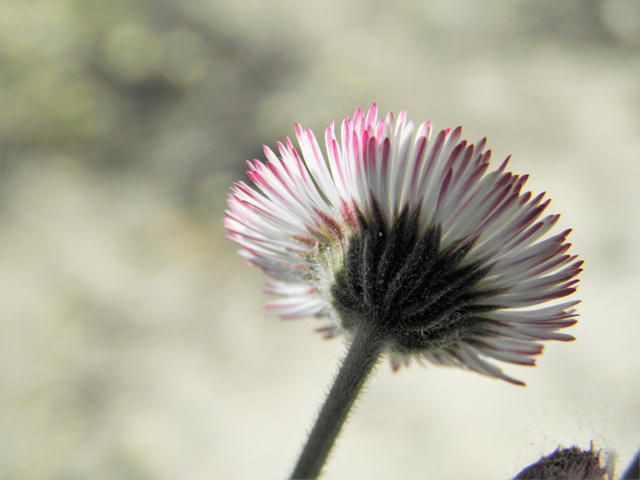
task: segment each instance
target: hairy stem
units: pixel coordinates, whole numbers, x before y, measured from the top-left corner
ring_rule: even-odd
[[[319,476],[334,443],[350,411],[370,374],[380,359],[383,345],[383,337],[375,327],[362,326],[356,333],[347,354],[342,363],[329,393],[322,407],[293,473],[290,479],[314,479]]]

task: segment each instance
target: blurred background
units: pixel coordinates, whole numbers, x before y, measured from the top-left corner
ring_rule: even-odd
[[[262,147],[292,135],[295,121],[321,134],[328,124],[376,101],[382,112],[406,110],[416,124],[431,119],[437,129],[463,125],[463,137],[473,141],[488,136],[496,164],[512,153],[511,170],[532,175],[527,187],[554,198],[548,213],[562,212],[559,229],[572,228],[573,251],[586,261],[579,292],[581,321],[569,331],[579,339],[571,344],[550,343],[535,369],[505,365],[505,371],[529,384],[524,389],[464,371],[415,365],[394,375],[384,363],[330,458],[326,478],[506,479],[559,445],[588,447],[590,440],[623,470],[640,446],[640,226],[640,3],[636,0],[530,0],[389,2],[357,0],[292,1],[172,0],[0,0],[0,116],[2,143],[0,230],[0,477],[4,479],[210,479],[287,478],[344,348],[340,340],[325,341],[313,332],[318,320],[281,321],[264,315],[263,275],[235,254],[236,247],[224,237],[221,221],[231,183],[245,178],[246,159],[263,158]]]

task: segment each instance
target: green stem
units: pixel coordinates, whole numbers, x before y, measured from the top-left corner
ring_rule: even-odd
[[[315,479],[319,476],[334,443],[352,407],[367,379],[381,356],[384,337],[374,328],[363,327],[357,331],[335,379],[334,383],[322,407],[293,473],[290,479]]]

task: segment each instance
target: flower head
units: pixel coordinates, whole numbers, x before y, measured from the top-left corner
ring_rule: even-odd
[[[551,454],[542,458],[537,462],[522,470],[513,480],[562,479],[577,480],[605,480],[605,477],[609,478],[613,478],[613,464],[609,461],[605,462],[605,466],[601,466],[600,451],[593,451],[593,442],[589,450],[583,450],[577,447],[564,448],[559,447]]]
[[[268,162],[250,161],[248,175],[256,187],[241,182],[234,185],[225,222],[229,237],[244,248],[240,253],[273,278],[266,291],[281,297],[267,307],[286,319],[311,315],[328,318],[330,323],[321,329],[328,337],[340,334],[350,336],[361,327],[372,325],[381,333],[394,370],[414,357],[443,365],[459,366],[521,385],[486,359],[534,366],[533,356],[542,353],[541,340],[574,340],[557,330],[576,324],[575,302],[556,301],[574,292],[582,262],[567,253],[569,230],[548,237],[560,215],[541,216],[550,202],[523,190],[528,177],[506,172],[508,157],[497,170],[489,171],[490,151],[485,151],[486,138],[474,145],[460,140],[461,128],[439,131],[433,140],[430,121],[415,129],[403,110],[396,121],[392,113],[378,121],[375,103],[366,115],[361,109],[342,122],[341,141],[336,138],[333,121],[325,133],[325,156],[312,132],[295,124],[300,154],[289,139],[278,145],[279,156],[265,146]]]

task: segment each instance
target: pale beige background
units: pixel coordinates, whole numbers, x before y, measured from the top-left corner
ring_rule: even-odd
[[[525,389],[459,370],[414,366],[395,375],[384,364],[340,440],[327,470],[330,479],[506,479],[559,444],[587,447],[591,439],[625,466],[640,446],[640,242],[638,186],[640,177],[640,2],[632,0],[586,1],[434,1],[412,2],[352,1],[168,1],[0,0],[2,162],[1,225],[0,477],[8,479],[275,479],[287,477],[344,347],[339,340],[323,341],[313,331],[314,319],[286,322],[264,316],[263,274],[247,266],[223,235],[221,217],[230,183],[244,178],[244,159],[262,156],[260,148],[292,134],[296,120],[322,134],[324,126],[376,101],[383,111],[405,109],[416,123],[431,119],[438,128],[464,125],[463,135],[473,142],[486,135],[496,163],[513,153],[512,171],[531,174],[530,190],[549,192],[552,212],[562,212],[560,228],[572,228],[573,251],[587,261],[579,292],[581,320],[570,332],[579,338],[572,344],[550,343],[536,368],[504,366],[509,373],[528,382]]]

